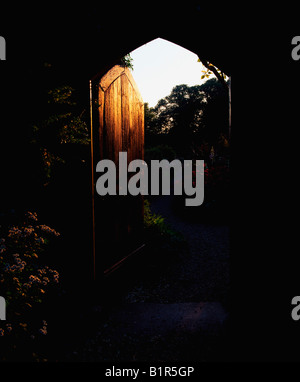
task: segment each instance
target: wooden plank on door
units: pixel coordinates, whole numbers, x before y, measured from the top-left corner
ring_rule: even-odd
[[[115,66],[99,80],[99,131],[100,159],[112,159],[116,165],[118,175],[119,152],[127,152],[128,165],[133,159],[144,159],[144,106],[140,93],[129,69],[119,66]],[[102,256],[103,268],[111,266],[141,245],[143,221],[143,199],[141,195],[135,196],[128,195],[124,196],[105,196],[99,204],[97,213],[98,229],[97,233],[98,241],[98,256]],[[106,248],[102,254],[101,248]]]

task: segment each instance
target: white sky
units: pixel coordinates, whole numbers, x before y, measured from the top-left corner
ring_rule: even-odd
[[[198,56],[192,52],[180,46],[160,38],[158,38],[138,48],[130,53],[133,60],[133,76],[142,96],[144,102],[148,102],[150,107],[155,106],[159,99],[163,98],[171,93],[172,88],[177,85],[184,84],[190,86],[202,84],[207,79],[201,80],[202,71],[204,68],[200,62],[197,62]]]

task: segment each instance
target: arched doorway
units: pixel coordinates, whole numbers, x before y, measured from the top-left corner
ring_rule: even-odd
[[[106,73],[100,72],[91,80],[96,84],[94,94],[97,99],[99,112],[96,118],[100,128],[94,141],[100,142],[98,158],[111,158],[117,165],[119,152],[127,149],[131,138],[126,137],[126,125],[129,119],[122,120],[122,111],[118,112],[120,105],[120,111],[128,101],[128,95],[123,82],[120,79],[125,72],[121,67],[115,66]],[[129,203],[129,207],[130,213],[124,211],[118,203],[117,197],[113,197],[112,204],[106,202],[100,207],[96,213],[98,222],[98,228],[94,228],[96,233],[98,244],[98,250],[94,248],[94,259],[101,255],[100,251],[102,251],[103,260],[98,259],[98,264],[104,263],[105,273],[108,273],[126,259],[131,252],[136,253],[136,248],[143,248],[143,243],[139,239],[139,235],[135,235],[135,240],[127,249],[125,244],[130,230],[130,225],[124,216],[135,215],[142,216],[142,208],[141,203],[135,204]],[[138,150],[140,155],[135,155],[133,159],[143,159],[142,153],[143,149]],[[105,112],[107,117],[114,120],[112,124],[110,122],[106,123],[104,116]],[[119,229],[120,223],[125,226],[122,236]],[[109,88],[113,97],[110,95],[105,96],[105,91]],[[140,133],[140,143],[144,139],[142,129]],[[110,218],[114,229],[110,224],[106,224]],[[95,169],[96,162],[94,160],[93,169]],[[99,251],[99,256],[95,253]],[[139,140],[134,139],[135,143]],[[105,211],[104,206],[108,207]],[[132,87],[136,88],[136,84]],[[132,121],[134,127],[135,122]],[[114,209],[114,213],[110,214]],[[106,142],[104,146],[103,142]]]

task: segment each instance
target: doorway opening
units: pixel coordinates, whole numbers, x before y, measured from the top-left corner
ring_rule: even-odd
[[[228,228],[229,204],[229,166],[230,162],[229,131],[229,78],[224,75],[227,87],[212,75],[211,71],[199,61],[197,55],[177,45],[162,39],[156,39],[127,54],[124,61],[131,72],[142,96],[144,104],[144,121],[145,131],[144,158],[147,164],[152,160],[205,160],[205,180],[204,203],[198,207],[185,207],[185,196],[150,196],[144,197],[144,231],[147,256],[136,256],[137,260],[129,271],[139,275],[140,284],[137,288],[142,291],[143,297],[137,292],[136,285],[125,298],[134,301],[143,298],[153,299],[153,290],[157,291],[157,297],[160,301],[193,300],[199,301],[215,299],[218,293],[221,300],[227,297],[225,283],[228,287],[229,232]],[[173,270],[166,273],[172,276],[168,282],[163,273],[166,269]],[[199,276],[200,284],[194,279]],[[144,271],[146,263],[149,267]],[[209,288],[209,283],[215,286]],[[166,285],[173,286],[167,289]],[[203,266],[208,262],[209,266]]]

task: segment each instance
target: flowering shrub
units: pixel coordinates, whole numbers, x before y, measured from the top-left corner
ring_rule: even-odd
[[[10,343],[15,343],[14,340],[24,339],[24,337],[34,339],[38,336],[47,334],[47,322],[44,320],[37,320],[33,319],[33,311],[37,304],[41,303],[46,293],[50,287],[59,283],[59,275],[57,271],[42,264],[40,260],[40,255],[44,253],[47,244],[51,238],[59,236],[58,232],[48,226],[38,223],[37,213],[28,212],[22,222],[17,225],[12,225],[0,226],[0,295],[6,299],[6,321],[0,321],[0,337],[10,337]],[[36,323],[38,327],[34,327]]]
[[[229,185],[229,170],[228,166],[222,165],[217,165],[209,167],[205,164],[204,173],[204,182],[205,186],[212,188],[219,188],[220,186],[223,188],[227,188]],[[193,187],[197,186],[196,185],[196,172],[201,171],[199,170],[194,170],[192,171],[193,181]]]
[[[229,184],[229,168],[224,165],[217,165],[205,170],[205,175],[204,179],[205,183],[205,188],[207,196],[212,199],[217,198],[223,198],[228,196],[230,182]]]

